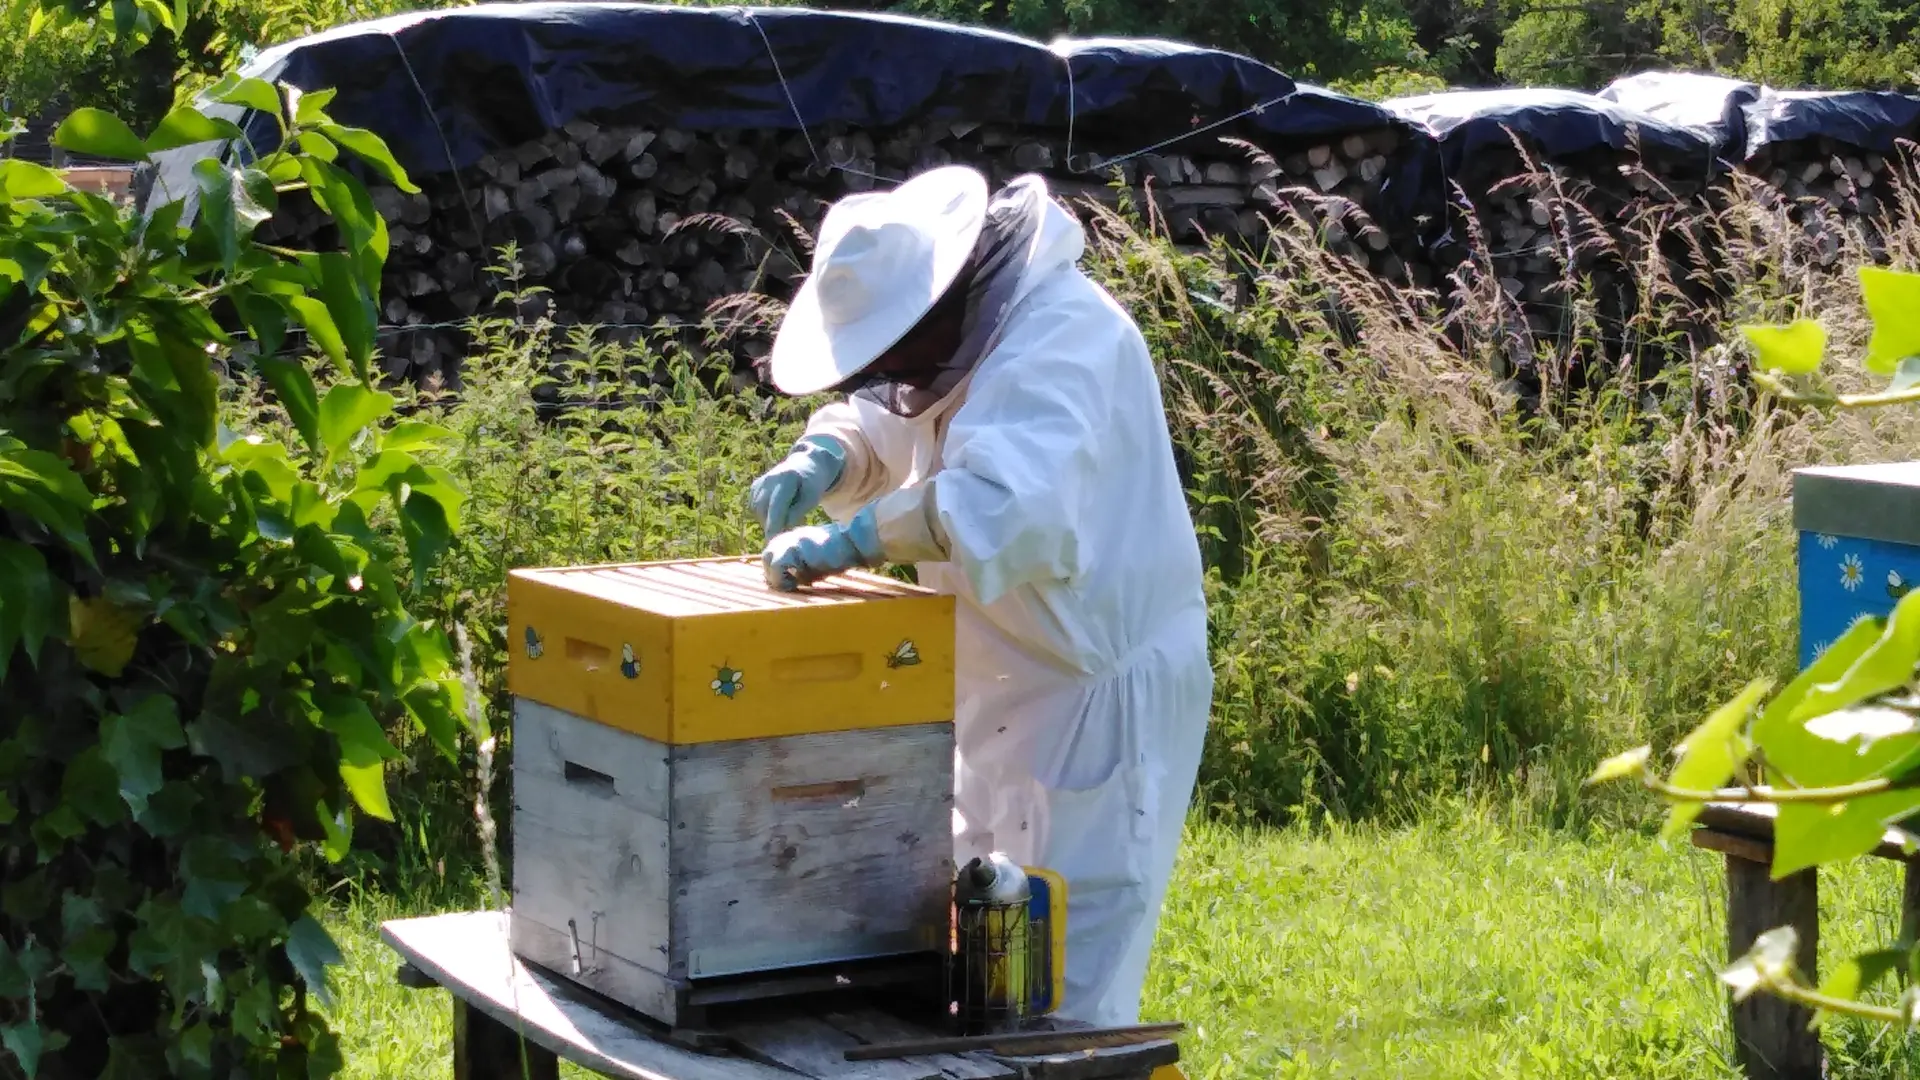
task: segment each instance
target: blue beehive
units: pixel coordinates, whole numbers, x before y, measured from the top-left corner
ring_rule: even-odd
[[[1799,535],[1800,659],[1803,669],[1862,616],[1887,616],[1902,596],[1920,582],[1920,461],[1855,466],[1806,468],[1794,473],[1794,522]]]

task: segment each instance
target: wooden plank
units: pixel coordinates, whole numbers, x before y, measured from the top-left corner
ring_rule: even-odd
[[[675,915],[671,931],[672,970],[693,978],[791,964],[830,962],[902,949],[935,950],[947,927],[951,879],[952,728],[948,723],[789,737],[770,745],[762,740],[673,747],[672,890]]]
[[[897,1042],[929,1035],[928,1029],[875,1009],[833,1011],[823,1014],[822,1019],[851,1036],[860,1044]],[[910,1060],[923,1064],[935,1065],[947,1076],[957,1080],[1008,1080],[1018,1072],[1004,1062],[982,1054],[940,1055]]]
[[[860,1045],[858,1040],[821,1019],[807,1016],[787,1016],[779,1018],[727,1025],[728,1032],[748,1056],[809,1076],[834,1080],[951,1080],[937,1063],[908,1059],[868,1062],[848,1062],[843,1053]]]
[[[456,997],[452,999],[453,1015],[453,1080],[558,1080],[558,1057],[553,1051],[528,1041],[513,1029]]]
[[[513,734],[513,762],[516,781],[523,774],[564,781],[568,762],[588,767],[614,778],[610,789],[595,792],[639,813],[665,821],[669,815],[669,783],[668,750],[665,744],[581,717],[525,698],[516,698]]]
[[[1805,978],[1817,982],[1818,910],[1818,880],[1816,871],[1806,870],[1775,882],[1768,864],[1733,855],[1726,856],[1728,891],[1728,939],[1730,960],[1745,956],[1758,936],[1779,926],[1792,926],[1799,935],[1798,965]],[[1809,1030],[1812,1011],[1761,992],[1731,1006],[1737,1057],[1749,1080],[1823,1080],[1824,1056],[1819,1033]]]
[[[889,1057],[981,1051],[1001,1056],[1044,1057],[1134,1046],[1168,1041],[1185,1027],[1182,1023],[1172,1022],[1118,1027],[1023,1031],[1015,1033],[918,1037],[848,1051],[848,1060],[882,1060]]]
[[[681,1025],[697,1021],[684,1010],[682,988],[675,980],[648,967],[607,952],[598,953],[590,960],[583,954],[580,974],[573,974],[574,949],[570,932],[564,927],[551,927],[517,910],[512,913],[510,924],[510,950],[516,955],[553,973],[555,977],[573,981],[663,1024]]]
[[[1694,846],[1763,865],[1770,865],[1773,857],[1773,846],[1770,842],[1736,834],[1726,833],[1713,829],[1700,828],[1692,831],[1691,840]]]
[[[391,921],[380,928],[384,942],[459,999],[493,1019],[512,1025],[517,1018],[529,1041],[554,1051],[559,1057],[618,1080],[794,1080],[791,1073],[747,1060],[709,1057],[666,1044],[648,1033],[632,1015],[514,959],[507,946],[506,916],[495,912],[474,912]]]
[[[667,823],[598,793],[593,785],[574,785],[529,775],[517,775],[514,790],[514,912],[561,931],[573,924],[584,964],[604,953],[665,972],[669,936],[668,891],[670,846]]]
[[[1704,806],[1697,820],[1699,824],[1724,833],[1739,835],[1771,842],[1778,811],[1778,804],[1745,804],[1713,803]],[[1889,828],[1883,836],[1882,842],[1870,853],[1876,857],[1905,862],[1920,858],[1920,852],[1910,855],[1903,845],[1909,834],[1897,828]]]
[[[1176,1064],[1180,1057],[1177,1045],[1170,1041],[1140,1046],[1037,1059],[1017,1058],[1008,1060],[1020,1069],[1023,1080],[1148,1080],[1157,1068]]]

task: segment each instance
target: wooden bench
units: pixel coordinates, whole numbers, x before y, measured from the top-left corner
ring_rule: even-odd
[[[1793,926],[1799,937],[1799,967],[1809,981],[1817,979],[1819,908],[1817,871],[1806,870],[1777,881],[1771,877],[1775,807],[1766,805],[1713,804],[1704,808],[1691,835],[1693,845],[1725,855],[1727,882],[1727,929],[1730,960],[1745,956],[1759,935],[1780,926]],[[1758,994],[1732,1007],[1732,1025],[1741,1066],[1750,1080],[1820,1080],[1827,1074],[1820,1034],[1809,1029],[1811,1011],[1767,995]],[[1872,855],[1906,864],[1902,902],[1902,940],[1912,940],[1920,922],[1920,854],[1907,855],[1898,832],[1890,829]]]
[[[452,994],[454,1080],[557,1080],[559,1060],[570,1061],[599,1075],[624,1080],[1167,1080],[1177,1076],[1178,1046],[1169,1040],[1029,1058],[973,1053],[848,1062],[844,1052],[859,1046],[926,1039],[939,1034],[888,1012],[875,1004],[832,995],[713,1019],[702,1031],[671,1031],[570,982],[521,961],[510,952],[506,915],[496,912],[471,912],[392,921],[381,926],[381,939],[401,956],[400,982],[414,988],[442,987]]]

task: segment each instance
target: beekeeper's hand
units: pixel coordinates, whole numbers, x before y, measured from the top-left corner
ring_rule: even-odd
[[[840,476],[845,466],[846,450],[837,440],[823,436],[810,436],[801,440],[782,462],[755,480],[750,489],[750,507],[768,537],[777,536],[798,526],[819,504]]]
[[[776,535],[763,551],[763,562],[769,586],[780,591],[789,591],[847,570],[881,565],[883,558],[873,507],[867,507],[854,516],[845,526],[833,525],[795,529]]]

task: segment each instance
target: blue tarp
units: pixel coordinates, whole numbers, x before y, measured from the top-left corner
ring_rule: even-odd
[[[1075,166],[1195,135],[1183,150],[1228,135],[1271,147],[1328,134],[1389,126],[1403,128],[1406,166],[1394,170],[1392,202],[1403,211],[1429,212],[1438,198],[1437,152],[1411,128],[1378,106],[1296,83],[1274,68],[1232,53],[1161,41],[1126,39],[1063,40],[1050,46],[999,32],[897,16],[790,9],[697,8],[605,3],[513,3],[409,14],[343,27],[268,50],[247,67],[246,74],[340,92],[330,110],[339,120],[379,132],[411,174],[426,175],[469,166],[486,154],[536,138],[574,119],[701,130],[736,128],[813,129],[826,123],[876,129],[916,121],[975,122],[1072,133]],[[272,119],[254,115],[245,126],[255,145],[271,146],[277,135]]]
[[[1662,122],[1701,133],[1724,160],[1733,163],[1743,162],[1747,154],[1748,132],[1747,108],[1762,97],[1763,90],[1758,84],[1725,77],[1683,72],[1651,72],[1619,78],[1599,92],[1599,97],[1644,114]]]
[[[1443,166],[1448,177],[1460,177],[1468,160],[1492,147],[1512,147],[1510,131],[1544,158],[1552,160],[1600,148],[1627,150],[1637,140],[1643,152],[1669,163],[1695,161],[1702,178],[1713,171],[1713,147],[1703,134],[1660,121],[1639,111],[1591,94],[1555,89],[1462,90],[1386,101],[1388,110],[1426,127],[1440,142]]]
[[[1898,140],[1920,139],[1920,97],[1885,91],[1786,91],[1766,90],[1759,100],[1747,106],[1747,158],[1751,159],[1773,145],[1822,137],[1881,154],[1895,154]]]

